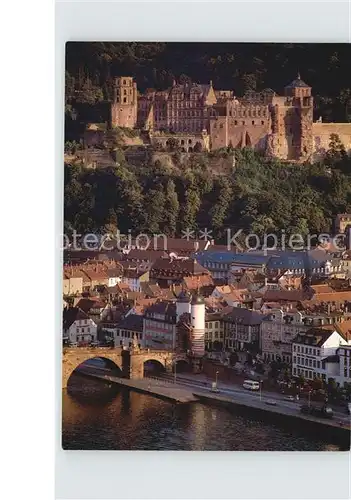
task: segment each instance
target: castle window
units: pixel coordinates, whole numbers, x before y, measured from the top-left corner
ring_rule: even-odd
[[[233,111],[229,110],[229,116],[232,116],[232,112]]]
[[[123,99],[124,104],[125,103],[127,102],[127,98],[125,96]]]
[[[264,121],[262,119],[261,124],[262,125],[264,125]]]
[[[128,90],[124,89],[124,95],[127,95],[127,91]]]
[[[242,121],[242,125],[245,125],[245,121]]]
[[[255,125],[255,121],[253,119],[252,124],[253,125]]]
[[[123,84],[126,85],[126,80],[123,80]]]
[[[234,123],[236,126],[238,124],[237,120],[235,120]]]
[[[189,144],[192,144],[192,140],[190,138],[188,141]]]
[[[118,104],[119,102],[119,98],[117,96],[116,101]]]

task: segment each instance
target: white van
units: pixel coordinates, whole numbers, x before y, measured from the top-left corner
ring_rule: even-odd
[[[243,386],[245,389],[254,390],[259,390],[260,386],[259,382],[251,380],[245,380],[243,384]]]

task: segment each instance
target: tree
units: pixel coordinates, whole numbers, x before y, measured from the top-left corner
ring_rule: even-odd
[[[317,377],[313,379],[312,384],[311,384],[313,389],[317,391],[323,389],[324,385],[324,384],[323,380],[319,377]]]
[[[190,187],[185,193],[185,201],[182,206],[181,213],[181,228],[185,230],[189,229],[191,230],[196,229],[197,225],[196,219],[200,206],[200,199],[199,195],[197,191],[194,187]]]
[[[299,387],[304,387],[304,386],[306,382],[306,381],[305,377],[301,374],[300,374],[297,379],[296,382]]]
[[[197,141],[194,146],[194,147],[193,151],[197,153],[202,152],[203,148],[201,143]]]
[[[336,382],[334,378],[329,378],[327,384],[327,391],[329,396],[333,398],[335,398],[337,394],[337,386]]]
[[[164,228],[165,204],[165,196],[162,185],[157,185],[155,189],[149,190],[145,198],[146,206],[148,207],[148,211],[146,221],[148,232],[152,234],[157,234],[162,232]]]
[[[108,234],[115,235],[117,234],[118,226],[118,222],[116,213],[114,209],[110,208],[108,212],[108,216],[105,224],[103,228],[103,231]]]
[[[351,400],[351,383],[345,382],[343,387],[347,398],[350,400]]]
[[[166,235],[173,236],[175,235],[179,213],[179,205],[178,196],[175,187],[174,181],[170,179],[167,183],[165,191],[164,217],[164,231]]]
[[[239,360],[238,356],[236,352],[231,352],[229,358],[229,362],[230,366],[234,367],[235,365]]]
[[[212,228],[217,231],[218,231],[223,227],[225,219],[227,215],[228,211],[232,198],[232,191],[230,183],[227,178],[221,177],[218,180],[216,179],[213,187],[214,201],[209,213],[211,221]]]
[[[347,158],[347,154],[344,146],[340,139],[339,134],[331,134],[330,137],[329,148],[325,155],[325,163],[331,167],[336,167],[339,163],[343,161]]]

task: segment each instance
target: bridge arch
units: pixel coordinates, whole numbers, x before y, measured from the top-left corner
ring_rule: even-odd
[[[123,370],[122,357],[119,350],[105,349],[103,350],[91,348],[84,349],[83,347],[78,349],[72,349],[64,350],[62,362],[62,388],[66,388],[70,377],[75,370],[89,360],[96,359],[103,359],[108,367],[114,367],[122,376]]]
[[[166,365],[164,360],[160,359],[151,358],[149,359],[145,359],[143,363],[143,376],[147,375],[148,374],[152,374],[156,375],[160,373],[162,373],[166,371]]]
[[[190,372],[191,370],[191,365],[188,360],[187,360],[183,358],[179,359],[176,359],[174,363],[175,364],[175,368],[173,364],[173,372],[175,371],[178,373],[186,372]]]

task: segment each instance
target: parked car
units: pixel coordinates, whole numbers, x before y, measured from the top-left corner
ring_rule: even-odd
[[[99,342],[95,341],[92,341],[90,344],[91,347],[98,347],[99,346]]]
[[[76,342],[70,342],[68,343],[69,347],[78,347],[78,343]]]
[[[306,405],[302,405],[300,409],[301,413],[308,414],[324,418],[333,418],[333,409],[325,405],[324,406],[320,406],[310,405],[312,406]]]
[[[273,400],[269,400],[265,401],[265,404],[272,406],[276,406],[277,404],[277,402]]]
[[[290,395],[283,398],[285,399],[283,400],[288,401],[295,401],[295,400],[294,396]]]
[[[311,408],[307,405],[302,405],[300,408],[300,412],[306,414],[312,413],[311,412]]]
[[[312,409],[312,414],[318,416],[325,418],[333,418],[333,411],[331,407],[325,406],[320,407],[316,406],[313,406]]]

